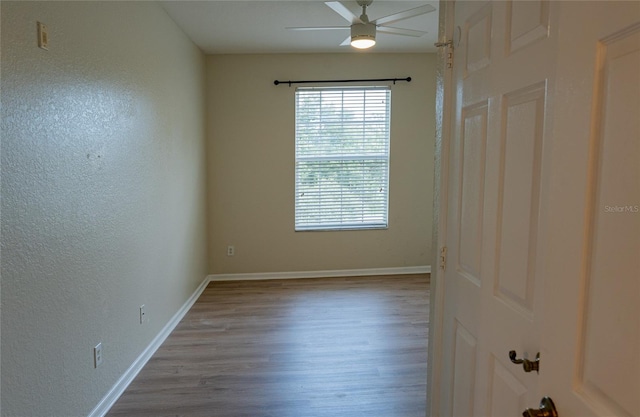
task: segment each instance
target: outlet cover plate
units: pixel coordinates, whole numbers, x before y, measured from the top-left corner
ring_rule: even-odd
[[[102,364],[103,362],[103,356],[102,343],[98,343],[94,348],[93,352],[94,354],[94,368],[96,368]]]
[[[139,313],[140,324],[144,324],[146,311],[146,308],[144,304],[140,306]]]

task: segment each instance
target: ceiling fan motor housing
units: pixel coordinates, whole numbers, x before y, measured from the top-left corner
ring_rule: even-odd
[[[351,40],[360,39],[370,39],[375,41],[376,33],[376,25],[372,23],[368,23],[364,24],[353,24],[351,27]]]

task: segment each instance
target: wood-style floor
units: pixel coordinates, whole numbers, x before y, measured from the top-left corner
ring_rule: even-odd
[[[426,406],[426,376],[429,286],[428,275],[401,275],[399,276],[227,282],[212,282],[182,321],[155,354],[110,411],[108,417],[123,416],[259,417],[424,417]]]

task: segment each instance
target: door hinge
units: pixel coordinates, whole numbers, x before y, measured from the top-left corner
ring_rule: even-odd
[[[446,269],[446,264],[447,252],[447,248],[448,247],[444,246],[440,249],[440,267],[444,272]]]
[[[442,42],[433,43],[435,44],[433,45],[439,48],[446,47],[447,49],[445,57],[446,67],[449,69],[453,68],[453,54],[454,50],[453,45],[453,41],[451,40],[446,41],[446,40]]]

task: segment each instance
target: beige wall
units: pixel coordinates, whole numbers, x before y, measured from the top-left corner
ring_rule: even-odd
[[[86,416],[205,278],[207,271],[205,188],[204,56],[171,21],[158,4],[147,2],[1,2],[2,139],[1,168],[2,205],[1,382],[2,416]],[[48,24],[50,41],[49,52],[36,48],[36,20]],[[104,346],[104,364],[94,370],[92,348],[100,341]],[[140,326],[137,308],[146,303],[148,323]]]
[[[213,273],[248,273],[398,267],[428,265],[431,258],[432,176],[433,168],[435,77],[435,54],[364,54],[281,55],[216,55],[207,57],[210,227],[210,268]],[[401,77],[412,76],[411,83],[401,82],[392,87],[391,151],[389,219],[389,230],[314,232],[294,232],[294,87],[273,85],[273,80],[376,78]],[[236,256],[226,257],[226,245],[235,245]]]

